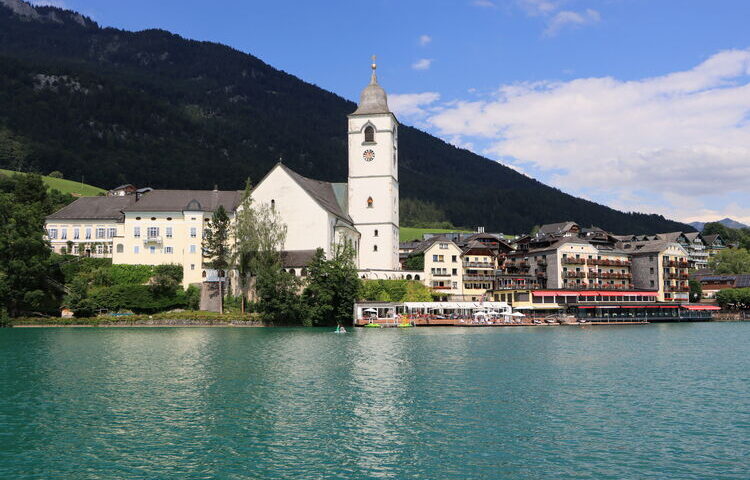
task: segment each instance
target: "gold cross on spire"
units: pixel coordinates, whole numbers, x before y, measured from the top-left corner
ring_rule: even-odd
[[[372,55],[372,68],[374,71],[377,67],[376,62],[376,55]]]

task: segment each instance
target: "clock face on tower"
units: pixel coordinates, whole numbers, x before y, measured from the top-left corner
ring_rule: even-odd
[[[372,149],[368,149],[364,151],[363,155],[363,159],[366,161],[372,161],[375,157],[375,153]]]

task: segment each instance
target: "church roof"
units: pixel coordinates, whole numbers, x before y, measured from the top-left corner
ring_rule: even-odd
[[[352,115],[369,114],[375,114],[390,113],[387,102],[387,96],[385,90],[378,84],[376,74],[376,66],[374,62],[372,65],[372,74],[370,83],[363,89],[360,95],[360,101],[358,107]]]
[[[54,213],[46,217],[49,220],[59,220],[94,219],[122,221],[124,218],[123,209],[135,202],[135,196],[112,196],[82,197]]]
[[[298,184],[323,208],[330,213],[350,223],[354,223],[347,213],[347,183],[333,183],[311,179],[303,176],[295,172],[279,162],[278,166],[281,168]]]

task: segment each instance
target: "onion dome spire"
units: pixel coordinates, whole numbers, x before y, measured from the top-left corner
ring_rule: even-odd
[[[371,67],[372,71],[370,83],[361,91],[360,100],[357,110],[353,113],[354,115],[365,114],[371,114],[390,113],[387,102],[387,96],[385,90],[378,84],[376,72],[377,66],[375,62],[377,56],[373,55]]]

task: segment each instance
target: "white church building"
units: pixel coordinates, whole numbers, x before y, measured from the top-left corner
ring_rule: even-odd
[[[373,62],[371,80],[362,92],[357,109],[348,116],[348,182],[332,183],[306,178],[280,162],[256,185],[251,194],[254,202],[272,205],[287,228],[283,257],[285,269],[304,276],[304,268],[319,247],[329,256],[337,242],[349,242],[355,246],[357,266],[363,279],[421,279],[423,272],[407,272],[400,269],[399,256],[398,121],[388,107],[386,91],[377,83],[376,66]],[[201,282],[212,275],[204,268],[201,248],[204,226],[219,205],[223,205],[232,218],[240,205],[241,191],[164,190],[156,189],[139,194],[79,199],[46,218],[48,237],[54,251],[109,257],[117,264],[183,264],[184,285]]]

